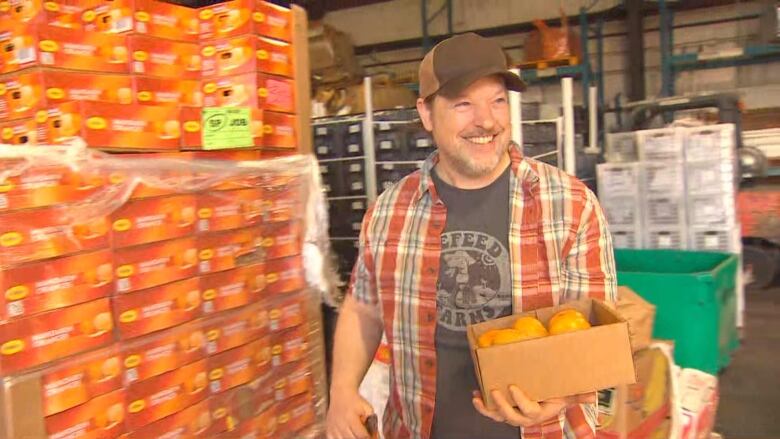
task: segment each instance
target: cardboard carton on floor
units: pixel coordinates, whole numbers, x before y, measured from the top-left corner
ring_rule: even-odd
[[[135,33],[176,41],[197,43],[199,39],[199,30],[200,26],[197,9],[157,0],[134,0]]]
[[[251,17],[255,6],[252,0],[232,0],[205,7],[198,9],[198,14],[200,21],[200,38],[205,39],[222,38],[236,36],[251,33],[253,25]]]
[[[290,9],[262,0],[257,0],[255,4],[255,10],[251,17],[254,24],[254,33],[284,41],[292,41],[292,35],[293,17]]]
[[[201,296],[199,288],[199,278],[190,278],[146,290],[127,294],[118,295],[113,298],[113,309],[118,331],[121,337],[125,339],[131,338],[175,326],[200,317],[201,313]]]
[[[100,396],[72,409],[46,418],[45,427],[48,437],[99,437],[112,438],[117,437],[126,431],[124,421],[127,415],[126,396],[125,390],[122,389]],[[37,435],[26,435],[21,432],[17,437],[42,437]]]
[[[236,310],[218,314],[204,321],[202,327],[206,338],[205,348],[207,355],[214,355],[239,346],[249,343],[253,340],[265,334],[268,328],[268,312],[262,303],[255,304]]]
[[[243,229],[204,234],[197,236],[198,242],[199,270],[200,274],[204,274],[232,269],[246,264],[246,256],[260,253],[262,246],[261,229],[257,226]]]
[[[289,77],[293,77],[294,71],[292,46],[288,43],[251,35],[210,41],[201,45],[201,54],[203,58],[202,67],[203,77],[217,77],[221,76],[255,72],[260,72]]]
[[[116,278],[116,292],[125,293],[150,288],[177,280],[193,277],[197,274],[197,245],[194,237],[159,242],[146,245],[117,249],[115,253]]]
[[[295,92],[294,81],[288,78],[260,73],[251,72],[218,77],[203,81],[204,106],[240,106],[244,105],[265,110],[287,113],[295,113]]]
[[[124,381],[125,385],[145,380],[182,367],[187,364],[203,359],[205,355],[206,336],[200,321],[194,321],[163,331],[138,338],[121,344],[122,363],[125,368]]]
[[[488,408],[496,407],[490,392],[496,390],[502,392],[508,401],[513,401],[507,390],[510,385],[516,385],[535,401],[590,392],[623,384],[634,383],[636,379],[627,323],[611,308],[599,300],[587,299],[557,306],[509,316],[469,326],[466,331],[480,388]],[[510,328],[519,316],[533,316],[546,325],[552,316],[563,309],[576,309],[588,318],[592,327],[585,330],[483,348],[478,347],[477,340],[484,332],[494,329]]]
[[[186,80],[178,78],[158,78],[146,76],[141,76],[135,75],[134,80],[136,95],[136,99],[139,104],[152,105],[161,105],[176,106],[180,105],[196,107],[202,106],[204,97],[198,80]]]
[[[629,288],[621,285],[618,289],[618,300],[616,305],[617,311],[628,323],[629,329],[629,333],[633,351],[637,352],[648,347],[651,343],[656,307],[645,300]]]
[[[192,195],[180,195],[167,197],[137,200],[128,202],[112,213],[112,242],[114,248],[119,248],[150,243],[183,237],[191,234],[195,231],[196,208],[196,197]]]
[[[132,51],[131,72],[135,74],[146,75],[153,77],[187,80],[200,80],[201,60],[199,45],[192,43],[168,40],[142,35],[133,35],[128,37],[130,50]],[[177,6],[172,4],[168,6]]]
[[[148,425],[144,426],[137,430],[126,434],[122,439],[143,439],[167,437],[208,438],[210,429],[212,423],[209,402],[209,400],[204,400],[179,412]]]
[[[295,130],[296,120],[296,116],[291,114],[278,113],[267,111],[264,114],[263,146],[268,148],[293,149],[297,148],[297,139]]]
[[[3,144],[16,145],[24,146],[25,145],[30,145],[47,144],[46,139],[39,139],[38,136],[36,121],[31,118],[11,121],[0,124],[0,136]]]

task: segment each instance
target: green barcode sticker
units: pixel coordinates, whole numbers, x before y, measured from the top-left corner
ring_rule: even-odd
[[[254,146],[251,129],[251,110],[247,107],[208,107],[203,109],[202,117],[203,135],[202,133],[203,148],[207,150],[228,149],[233,148],[250,147]]]

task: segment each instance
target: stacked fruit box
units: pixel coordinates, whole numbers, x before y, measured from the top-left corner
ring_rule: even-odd
[[[319,299],[304,279],[302,250],[311,196],[320,190],[313,178],[314,160],[305,157],[238,163],[158,158],[124,158],[82,149],[51,147],[0,148],[3,169],[0,205],[0,374],[3,378],[1,437],[99,437],[103,438],[200,437],[313,437],[321,431],[325,379],[319,321]]]
[[[235,0],[210,7],[195,9],[155,0],[126,0],[32,1],[12,0],[0,12],[0,45],[3,49],[0,61],[0,132],[3,144],[60,144],[81,136],[90,147],[124,151],[177,151],[181,149],[204,149],[201,124],[203,106],[250,106],[251,144],[234,145],[256,151],[267,149],[272,155],[289,153],[297,148],[293,59],[293,11],[260,0]]]

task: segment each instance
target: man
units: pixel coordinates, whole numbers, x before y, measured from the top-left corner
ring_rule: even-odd
[[[363,220],[358,260],[353,271],[351,288],[341,311],[337,326],[327,436],[332,439],[368,437],[362,421],[371,414],[371,407],[356,392],[384,333],[391,349],[390,398],[384,417],[385,438],[483,439],[593,437],[595,428],[595,393],[539,402],[528,399],[518,387],[510,386],[511,402],[493,392],[499,410],[487,410],[480,396],[465,334],[466,325],[586,297],[614,301],[616,290],[611,241],[602,212],[593,194],[579,181],[557,169],[523,157],[518,146],[511,142],[508,90],[522,90],[522,81],[507,70],[506,59],[499,45],[471,33],[450,38],[433,48],[420,65],[420,96],[416,105],[426,130],[431,131],[438,150],[426,162],[422,170],[409,175],[380,196]]]

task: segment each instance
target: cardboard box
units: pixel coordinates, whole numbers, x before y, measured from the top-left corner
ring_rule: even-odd
[[[277,410],[277,429],[275,434],[279,437],[286,437],[289,435],[294,436],[294,434],[312,425],[316,420],[316,413],[314,405],[314,398],[312,394],[308,393],[281,403]]]
[[[263,201],[261,193],[258,189],[242,189],[233,191],[213,192],[200,195],[198,199],[198,211],[197,232],[221,231],[242,228],[259,224],[262,218],[263,206]]]
[[[195,229],[196,209],[196,197],[192,195],[179,195],[167,197],[145,199],[129,201],[111,214],[113,248],[118,248],[155,242],[177,238],[193,234]]]
[[[262,255],[263,238],[261,234],[261,229],[257,227],[215,233],[203,234],[198,236],[199,273],[204,274],[228,270],[250,263]]]
[[[252,15],[252,19],[254,23],[254,33],[279,40],[288,41],[292,41],[293,17],[290,9],[262,0],[257,0],[255,4],[255,10]]]
[[[134,0],[135,33],[176,41],[197,43],[199,39],[200,24],[197,9],[157,0]]]
[[[295,115],[266,111],[264,114],[263,146],[269,148],[297,149],[296,117]]]
[[[0,160],[0,166],[5,170],[0,178],[0,212],[51,206],[83,199],[92,194],[100,186],[100,182],[84,173],[77,173],[67,166],[51,164],[39,164],[31,165],[20,159],[9,158]]]
[[[202,108],[181,107],[181,124],[183,129],[182,138],[182,149],[199,150],[203,148],[202,131]],[[208,151],[208,155],[200,156],[200,158],[210,159],[233,160],[257,160],[259,156],[257,151],[247,151],[242,154],[232,154],[241,150],[247,150],[243,146],[234,150]],[[263,134],[263,110],[258,108],[251,108],[252,119],[251,126],[251,130],[253,138],[253,142],[255,146],[262,146],[263,142],[262,138]]]
[[[258,148],[241,148],[241,149],[207,151],[196,151],[192,153],[198,159],[215,160],[248,161],[259,160],[263,158],[262,151]]]
[[[201,40],[208,39],[223,38],[241,35],[251,33],[253,24],[251,19],[254,8],[253,0],[232,0],[206,7],[200,8],[198,14],[200,21],[200,36]]]
[[[285,223],[272,223],[261,225],[263,239],[261,244],[264,250],[266,260],[283,258],[302,254],[303,239],[304,233],[301,221],[292,221]]]
[[[9,73],[35,66],[108,73],[129,73],[129,52],[126,36],[84,32],[76,32],[72,30],[54,26],[22,23],[12,27],[6,27],[5,31],[0,33],[0,46],[3,54],[0,73]]]
[[[159,158],[162,157],[179,160],[182,166],[178,169],[168,169],[155,171],[157,176],[163,180],[187,180],[192,178],[193,174],[192,170],[188,165],[191,158],[186,156],[182,156],[182,153],[176,152],[165,153],[163,152],[156,152],[152,153],[137,153],[130,155],[115,155],[112,157],[127,161],[125,165],[130,171],[128,172],[118,169],[113,170],[107,177],[109,184],[122,186],[127,184],[128,175],[135,175],[132,169],[144,165],[139,160]],[[141,182],[139,182],[130,195],[130,200],[142,199],[154,197],[171,196],[177,194],[175,188],[158,187]],[[107,176],[102,175],[103,179]],[[123,190],[121,187],[117,190]]]
[[[305,320],[305,314],[306,298],[298,296],[282,299],[269,304],[270,310],[268,314],[269,321],[268,326],[270,330],[274,332],[283,331],[303,324]]]
[[[212,424],[209,400],[204,400],[179,412],[127,434],[123,439],[175,438],[176,437],[199,438],[205,438],[210,437],[208,433]]]
[[[0,319],[4,320],[24,317],[98,299],[110,295],[114,290],[112,253],[107,249],[95,252],[80,254],[63,258],[5,268],[0,273],[0,291],[5,292],[0,299]]]
[[[307,352],[308,328],[305,326],[299,326],[285,332],[275,333],[270,337],[271,345],[271,365],[275,368],[291,363],[296,362],[304,358]]]
[[[125,369],[124,380],[125,385],[145,380],[182,367],[186,365],[205,358],[206,335],[199,321],[194,321],[159,333],[146,335],[131,341],[122,343],[121,349],[123,365]]]
[[[197,44],[163,39],[144,35],[133,35],[128,37],[130,50],[132,54],[131,73],[145,76],[184,80],[200,80],[202,62],[200,54],[200,48]],[[172,4],[165,4],[174,7],[180,7]]]
[[[3,144],[24,146],[25,145],[31,145],[46,144],[46,139],[38,139],[37,124],[34,119],[23,119],[19,120],[0,123],[0,136]]]
[[[177,106],[181,105],[198,107],[203,105],[204,96],[201,91],[200,82],[196,80],[187,80],[168,78],[156,78],[141,76],[134,76],[137,102],[141,104]]]
[[[201,295],[199,287],[199,278],[190,278],[146,290],[117,296],[113,298],[113,306],[114,316],[120,336],[125,339],[135,337],[182,324],[200,317],[201,313]]]
[[[715,422],[719,400],[718,377],[693,369],[683,369],[679,376],[679,401],[681,413],[681,439],[709,438]]]
[[[91,212],[87,212],[83,209],[73,209],[67,210],[60,207],[52,207],[40,209],[10,212],[0,215],[0,245],[3,249],[0,253],[0,261],[3,266],[7,266],[76,253],[82,251],[96,250],[108,247],[109,241],[108,237],[109,227],[108,217],[95,215]]]
[[[588,299],[491,320],[468,326],[467,335],[481,392],[488,408],[496,408],[490,390],[500,390],[508,401],[512,401],[507,389],[511,385],[516,385],[532,399],[541,400],[584,393],[635,382],[635,372],[629,339],[628,324],[611,308],[599,300]],[[534,316],[546,326],[551,317],[561,309],[577,309],[588,318],[593,327],[586,330],[483,348],[478,347],[477,338],[488,330],[511,327],[519,316]],[[506,364],[513,364],[513,368],[507,368]],[[528,358],[536,359],[529,363]]]
[[[209,434],[215,437],[246,437],[245,435],[257,435],[261,438],[267,439],[274,438],[273,434],[276,429],[276,406],[273,402],[272,387],[260,379],[256,379],[252,382],[226,391],[210,397],[210,405],[213,423]],[[216,435],[224,431],[224,435]]]
[[[205,399],[209,395],[206,360],[200,360],[158,376],[134,383],[127,387],[127,408],[126,425],[131,430],[136,430],[144,426],[180,411]]]
[[[288,222],[297,217],[299,213],[303,211],[303,193],[304,189],[299,179],[294,178],[289,181],[270,182],[263,185],[262,196],[264,204],[263,219],[264,224]]]
[[[263,304],[257,303],[244,308],[216,315],[204,321],[202,326],[206,337],[205,351],[211,356],[248,343],[264,335],[268,329],[268,312]]]
[[[204,314],[210,314],[240,307],[252,302],[265,287],[264,268],[263,264],[255,264],[218,273],[202,276],[200,282],[203,302],[202,306]]]
[[[7,76],[0,80],[0,119],[10,120],[23,118],[38,117],[38,110],[46,109],[69,100],[82,100],[129,104],[133,102],[134,96],[131,76],[123,75],[57,71],[37,68]]]
[[[75,20],[68,21],[63,27],[80,30],[87,32],[97,32],[109,34],[119,34],[129,32],[133,30],[133,13],[131,0],[99,0],[90,2],[81,2],[85,7],[77,16]],[[72,7],[72,4],[66,6],[66,1],[62,1],[59,7],[64,10],[68,7]],[[54,22],[53,25],[57,26],[61,26],[60,22]],[[44,3],[44,10],[48,6]]]
[[[88,438],[115,438],[125,432],[125,425],[124,421],[128,415],[126,411],[126,392],[121,389],[95,398],[81,405],[64,412],[45,418],[46,432],[49,438],[67,438],[71,437]],[[26,435],[20,431],[20,437],[42,437],[33,435]]]
[[[123,293],[150,288],[167,283],[195,276],[197,272],[197,246],[194,238],[183,238],[174,240],[115,250],[115,261],[117,282],[115,290],[119,293]]]
[[[278,377],[273,383],[275,401],[285,401],[295,396],[307,393],[313,391],[313,384],[312,373],[310,368],[306,361],[302,361],[284,368],[274,375]]]
[[[259,72],[288,77],[294,77],[293,52],[290,43],[252,35],[244,35],[237,37],[212,40],[201,44],[202,66],[203,78],[210,78],[247,73]]]
[[[67,356],[103,346],[111,342],[113,338],[113,323],[108,298],[94,301],[25,318],[6,323],[0,327],[0,368],[5,376],[25,369],[44,364]]]
[[[209,381],[210,390],[213,395],[249,382],[257,377],[258,371],[254,358],[257,345],[251,343],[208,357]]]
[[[301,256],[294,256],[289,258],[269,260],[265,264],[265,284],[264,293],[269,294],[282,294],[294,292],[305,288],[305,274],[303,268],[303,260]]]
[[[632,350],[636,352],[646,348],[650,345],[653,330],[656,307],[643,299],[629,288],[621,285],[618,289],[618,300],[616,305],[617,311],[628,323],[630,340],[632,345]]]
[[[80,21],[80,16],[88,6],[87,2],[45,1],[46,0],[9,0],[0,5],[0,22],[12,25],[15,23],[40,23],[49,24],[72,29],[76,29]]]
[[[292,79],[260,73],[246,73],[220,77],[203,81],[204,106],[247,106],[271,111],[295,113],[295,87]]]

